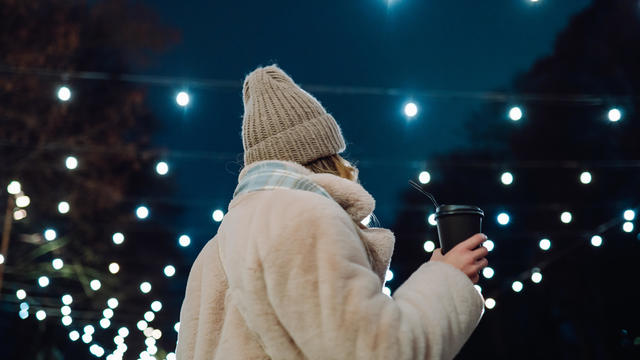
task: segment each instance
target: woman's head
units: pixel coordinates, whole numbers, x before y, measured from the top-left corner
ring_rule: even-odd
[[[244,113],[242,127],[242,135],[244,151],[244,166],[263,160],[283,160],[296,162],[303,165],[318,161],[319,159],[339,154],[347,148],[340,128],[335,120],[323,107],[317,99],[301,88],[282,70],[274,65],[270,66],[257,68],[246,77],[243,88]],[[340,161],[335,160],[319,161],[320,168],[341,167]]]
[[[358,180],[358,169],[340,155],[336,154],[331,156],[322,157],[304,165],[308,169],[316,173],[327,173],[342,177],[343,178],[357,182]]]

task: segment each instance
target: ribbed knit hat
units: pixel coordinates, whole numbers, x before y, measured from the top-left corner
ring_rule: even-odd
[[[319,158],[344,152],[346,146],[340,128],[334,119],[313,96],[302,89],[281,69],[275,65],[257,68],[245,78],[243,89],[244,112],[242,128],[242,136],[244,151],[244,166],[257,161],[266,160],[284,160],[296,162],[304,165]]]

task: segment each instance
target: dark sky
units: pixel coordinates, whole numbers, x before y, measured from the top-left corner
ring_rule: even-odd
[[[413,162],[463,146],[470,135],[461,126],[473,109],[482,108],[483,102],[474,100],[448,100],[414,97],[420,109],[418,117],[408,122],[402,114],[402,107],[414,90],[487,91],[508,87],[515,74],[525,71],[537,60],[551,52],[556,34],[565,27],[572,16],[589,4],[588,0],[541,1],[533,4],[528,0],[465,1],[383,0],[297,1],[178,1],[156,0],[147,2],[159,12],[162,20],[182,31],[182,42],[157,59],[153,66],[144,70],[149,73],[192,78],[211,78],[237,81],[237,90],[191,88],[192,102],[186,110],[176,106],[174,97],[183,86],[150,88],[150,104],[164,126],[155,141],[157,146],[186,151],[187,157],[171,156],[168,161],[180,187],[176,195],[190,206],[179,221],[199,245],[215,234],[216,226],[211,219],[211,212],[218,207],[225,210],[235,188],[239,166],[198,154],[242,154],[240,133],[243,108],[239,89],[244,76],[258,65],[278,64],[300,84],[366,86],[404,89],[408,96],[340,95],[328,93],[313,93],[341,125],[348,146],[345,157],[375,164],[360,167],[361,182],[377,201],[376,214],[385,228],[393,225],[398,204],[397,198],[409,178],[415,178],[422,169]]]

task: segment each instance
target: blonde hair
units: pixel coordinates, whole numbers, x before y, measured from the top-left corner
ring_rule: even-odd
[[[304,165],[308,169],[315,173],[327,173],[342,177],[343,178],[357,182],[358,178],[358,169],[340,155],[336,154],[320,158]]]

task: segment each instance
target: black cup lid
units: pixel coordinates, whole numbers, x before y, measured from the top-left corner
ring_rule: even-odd
[[[470,214],[479,215],[483,217],[484,213],[479,207],[468,205],[440,205],[436,210],[435,218],[447,215],[462,214]]]

